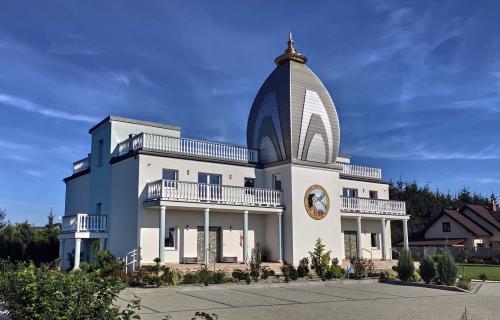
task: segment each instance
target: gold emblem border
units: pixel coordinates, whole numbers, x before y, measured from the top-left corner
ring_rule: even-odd
[[[306,210],[310,217],[316,220],[320,220],[326,217],[329,212],[330,205],[330,201],[329,196],[325,188],[318,184],[312,184],[306,191],[304,197],[304,206]],[[321,216],[317,214],[315,209],[313,208],[309,208],[308,205],[308,197],[310,193],[313,189],[319,189],[323,192],[325,193],[326,198],[327,202],[325,208],[325,214],[321,215]]]

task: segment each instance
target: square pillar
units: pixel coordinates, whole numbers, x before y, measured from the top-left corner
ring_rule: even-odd
[[[204,255],[205,259],[204,263],[208,266],[209,262],[209,212],[210,210],[211,209],[208,208],[204,209]]]
[[[243,262],[245,262],[245,264],[248,260],[248,210],[245,210],[243,213]]]
[[[387,252],[386,233],[386,220],[384,217],[381,221],[381,246],[382,260],[386,260],[387,258]]]
[[[279,212],[278,215],[278,229],[279,247],[279,258],[278,262],[282,263],[283,261],[283,231],[282,233],[283,226],[282,228],[283,222],[283,212]]]
[[[159,255],[160,263],[163,264],[165,263],[165,226],[166,210],[166,206],[160,206],[159,227]]]
[[[81,246],[81,240],[80,238],[76,238],[75,241],[75,245],[74,262],[74,266],[73,270],[75,270],[79,269],[80,262]]]
[[[361,218],[359,215],[357,218],[357,255],[359,259],[363,258],[362,245],[362,233]]]
[[[59,268],[62,269],[64,265],[64,255],[65,239],[59,239],[59,260],[60,258],[59,264]]]

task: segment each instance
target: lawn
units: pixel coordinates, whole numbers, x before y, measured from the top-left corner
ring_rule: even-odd
[[[492,265],[470,264],[458,264],[458,271],[459,275],[465,274],[469,276],[473,279],[479,279],[479,274],[483,273],[486,274],[486,280],[500,280],[500,265]]]

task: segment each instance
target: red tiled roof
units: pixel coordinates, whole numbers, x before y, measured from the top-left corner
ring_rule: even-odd
[[[471,220],[460,212],[459,211],[449,210],[443,210],[444,213],[468,230],[476,236],[482,237],[483,236],[489,236],[492,235],[475,222]]]
[[[420,240],[410,241],[409,244],[411,246],[462,246],[465,239],[427,239],[425,240]],[[401,244],[403,243],[399,244],[397,245],[403,245]]]
[[[490,211],[486,208],[481,206],[473,205],[465,205],[465,208],[468,208],[474,212],[499,230],[500,230],[500,222],[499,222],[495,219]]]

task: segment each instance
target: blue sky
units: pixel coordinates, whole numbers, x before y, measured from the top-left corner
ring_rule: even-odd
[[[337,1],[333,2],[275,1],[150,1],[146,2],[128,1],[12,1],[3,3],[0,15],[0,208],[6,208],[11,221],[27,220],[43,224],[51,207],[59,217],[64,211],[64,177],[70,175],[72,162],[85,156],[89,150],[89,127],[110,114],[180,125],[184,136],[240,144],[245,144],[247,114],[257,90],[274,67],[273,59],[285,49],[288,32],[293,31],[297,49],[309,57],[309,65],[323,81],[331,93],[339,114],[341,127],[341,152],[353,154],[355,162],[382,167],[385,179],[405,178],[453,193],[464,186],[484,194],[500,193],[500,36],[499,2],[495,1]]]

